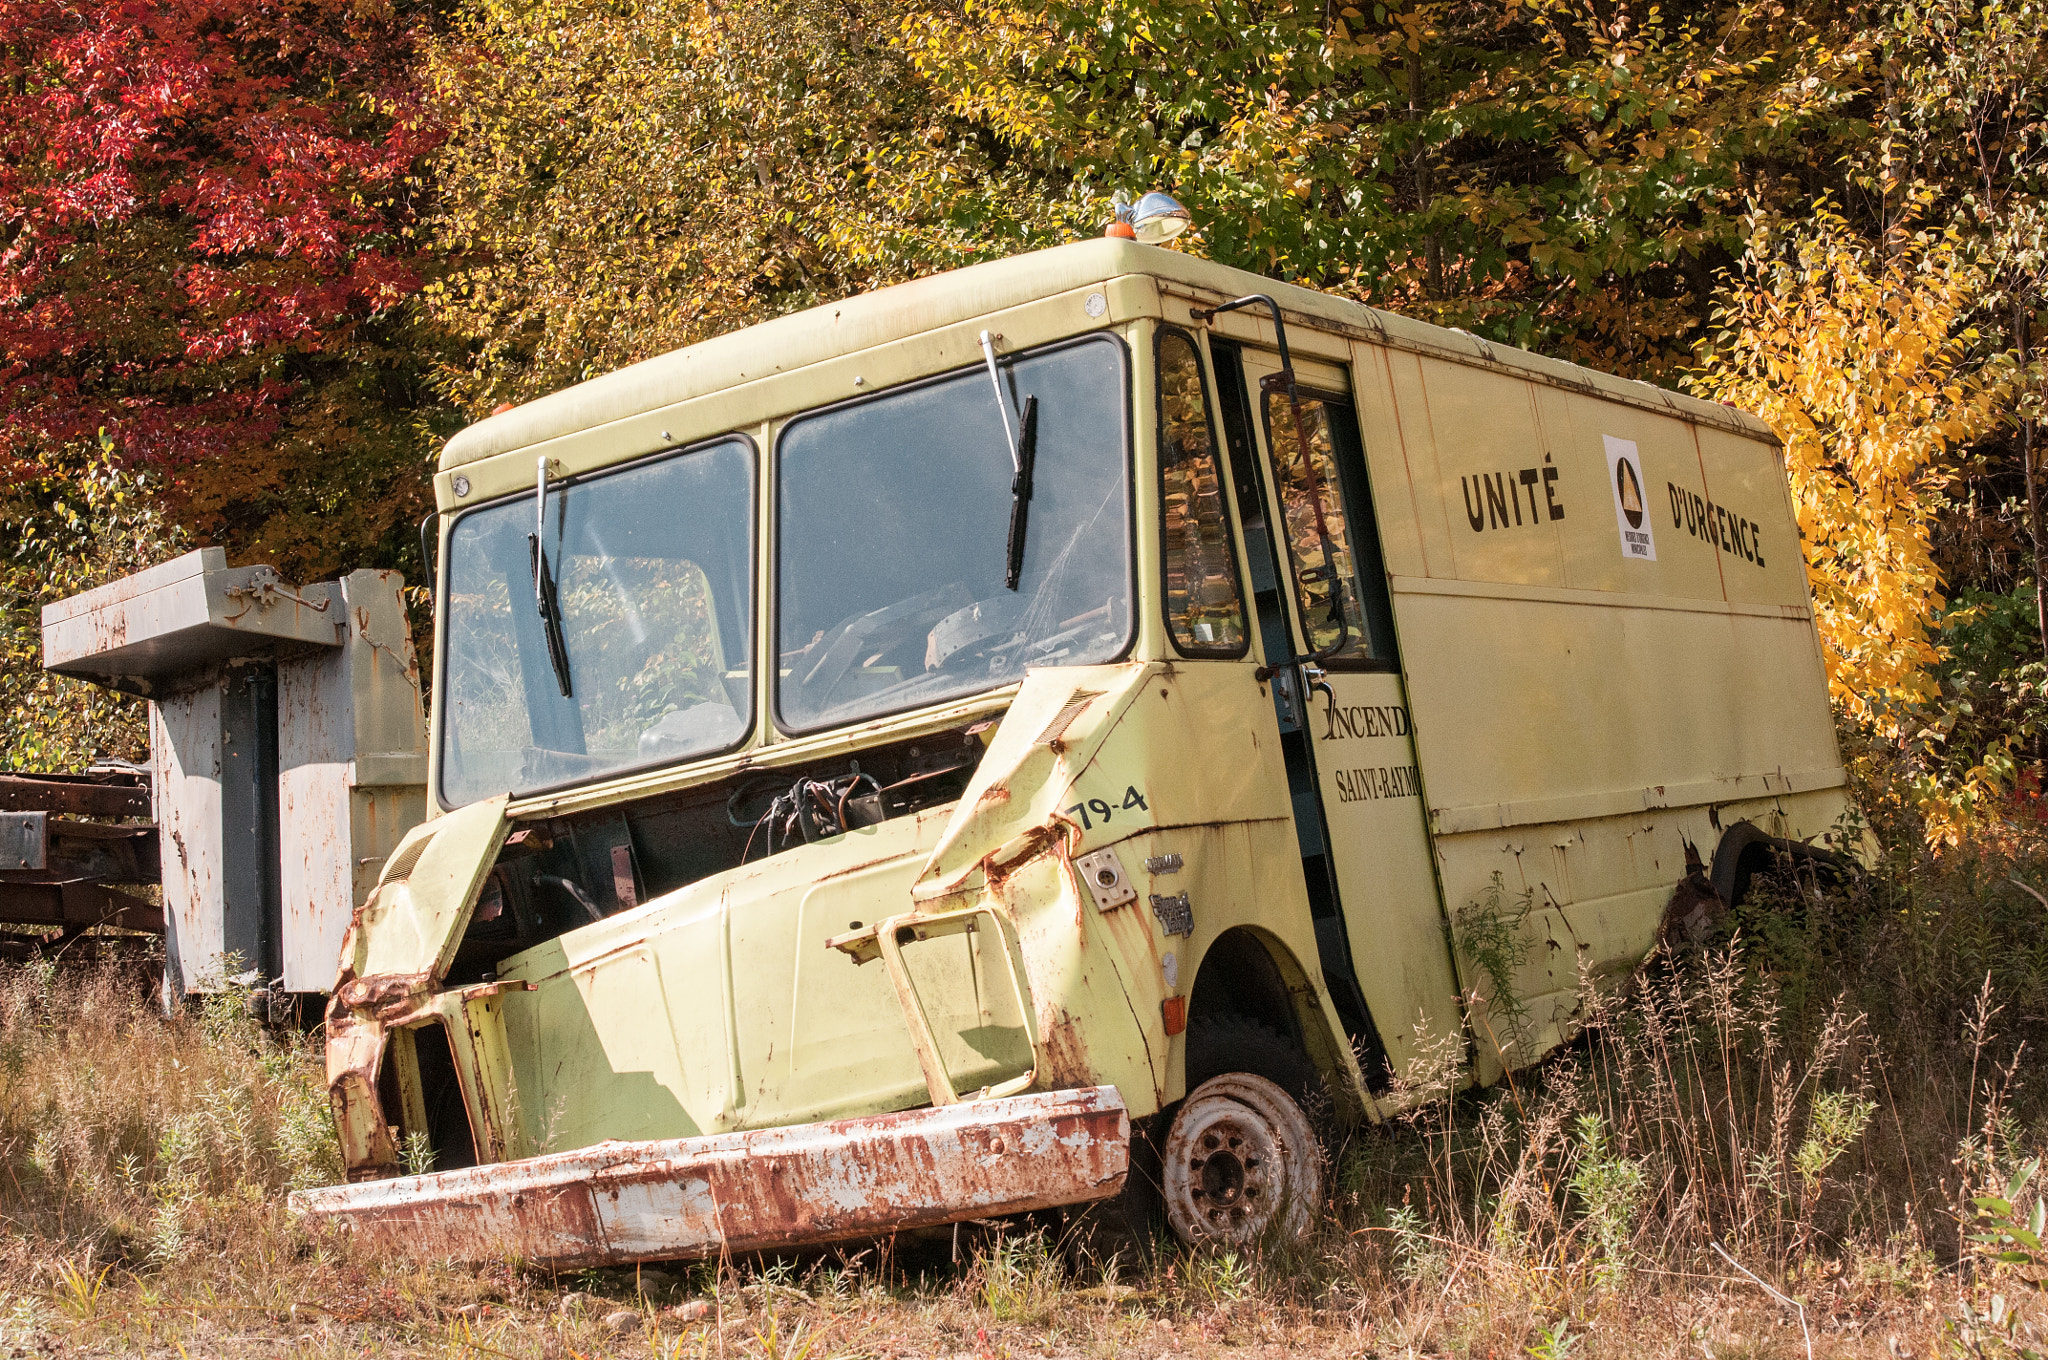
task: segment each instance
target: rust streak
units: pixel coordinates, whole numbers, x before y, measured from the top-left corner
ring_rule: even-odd
[[[613,1143],[510,1163],[301,1192],[291,1201],[298,1211],[347,1226],[367,1244],[418,1259],[485,1259],[509,1252],[541,1266],[564,1268],[753,1251],[862,1236],[1108,1197],[1120,1191],[1128,1168],[1129,1120],[1114,1087],[1091,1087],[816,1124],[657,1142]]]

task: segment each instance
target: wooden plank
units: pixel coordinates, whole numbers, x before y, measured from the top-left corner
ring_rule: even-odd
[[[27,882],[12,878],[0,882],[0,923],[15,925],[53,925],[83,927],[103,924],[160,934],[165,929],[162,908],[96,881]]]

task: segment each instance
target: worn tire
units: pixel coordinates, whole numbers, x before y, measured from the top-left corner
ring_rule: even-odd
[[[1209,1079],[1190,1095],[1174,1118],[1162,1155],[1162,1187],[1169,1226],[1182,1242],[1191,1246],[1207,1243],[1247,1246],[1273,1239],[1292,1244],[1306,1238],[1322,1199],[1322,1154],[1308,1122],[1293,1098],[1271,1081],[1249,1073],[1231,1072]]]
[[[1264,1023],[1239,1016],[1227,1015],[1213,1018],[1198,1018],[1189,1028],[1186,1046],[1186,1089],[1191,1093],[1209,1079],[1231,1072],[1245,1072],[1264,1077],[1289,1095],[1304,1110],[1313,1110],[1325,1102],[1322,1075],[1296,1045]]]
[[[1746,820],[1730,825],[1717,846],[1711,870],[1712,885],[1722,901],[1732,907],[1744,904],[1756,879],[1787,875],[1812,877],[1815,883],[1838,884],[1855,880],[1860,870],[1853,859],[1846,855],[1810,844],[1771,836]]]
[[[1299,1049],[1276,1031],[1249,1019],[1227,1016],[1198,1022],[1189,1032],[1187,1077],[1190,1093],[1175,1115],[1162,1149],[1161,1191],[1169,1227],[1188,1246],[1211,1242],[1243,1247],[1272,1237],[1297,1242],[1307,1235],[1322,1202],[1323,1150],[1304,1107],[1316,1108],[1323,1089],[1320,1073]]]

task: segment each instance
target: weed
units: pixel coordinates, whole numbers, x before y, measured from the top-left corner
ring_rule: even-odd
[[[1597,1273],[1602,1281],[1611,1286],[1619,1283],[1625,1274],[1627,1250],[1633,1221],[1645,1193],[1646,1177],[1643,1166],[1612,1151],[1606,1123],[1600,1114],[1588,1112],[1577,1117],[1576,1126],[1578,1149],[1570,1184],[1582,1205],[1586,1224],[1598,1249]]]
[[[1192,1252],[1187,1259],[1185,1275],[1189,1288],[1213,1307],[1239,1301],[1251,1295],[1257,1282],[1252,1258],[1235,1251]]]
[[[185,1252],[189,1238],[185,1219],[186,1203],[180,1198],[166,1197],[157,1207],[152,1218],[149,1235],[149,1256],[161,1265],[177,1261]]]
[[[0,1047],[9,1053],[7,1078],[0,1086],[0,1217],[9,1227],[0,1241],[0,1280],[32,1268],[35,1262],[117,1252],[129,1267],[170,1268],[191,1259],[195,1245],[260,1241],[280,1217],[288,1190],[338,1179],[340,1166],[318,1047],[304,1038],[270,1039],[236,1004],[210,1003],[194,1014],[162,1015],[134,973],[115,965],[59,972],[46,958],[34,957],[19,966],[0,966]]]
[[[1389,1210],[1387,1226],[1400,1276],[1406,1282],[1425,1285],[1437,1282],[1448,1270],[1449,1258],[1440,1241],[1426,1230],[1420,1212],[1411,1206],[1404,1204]]]
[[[684,1360],[692,1355],[699,1360],[706,1360],[713,1353],[714,1335],[710,1330],[700,1332],[694,1337],[680,1335],[672,1338],[655,1340],[654,1353],[658,1360]]]
[[[1825,1092],[1815,1097],[1809,1114],[1807,1132],[1792,1157],[1793,1168],[1800,1178],[1804,1193],[1803,1212],[1810,1215],[1830,1170],[1847,1149],[1862,1137],[1877,1109],[1876,1101],[1851,1093]]]
[[[434,1169],[435,1155],[430,1138],[424,1133],[416,1130],[405,1134],[399,1150],[404,1172],[408,1175],[419,1175],[429,1173]]]
[[[57,1271],[59,1286],[57,1301],[61,1310],[76,1320],[90,1320],[99,1310],[111,1266],[103,1267],[95,1274],[69,1260],[58,1262]]]
[[[1045,1231],[1035,1230],[1027,1233],[998,1235],[992,1245],[976,1254],[973,1273],[978,1277],[978,1293],[984,1306],[995,1319],[1007,1321],[1038,1317],[1064,1282],[1064,1268]]]
[[[1526,1348],[1526,1354],[1536,1360],[1566,1360],[1583,1338],[1571,1336],[1569,1320],[1561,1318],[1555,1323],[1542,1329],[1536,1341]]]
[[[1509,1055],[1527,1039],[1530,1016],[1518,974],[1531,958],[1536,945],[1525,929],[1534,904],[1534,889],[1510,897],[1502,874],[1496,870],[1487,887],[1476,898],[1457,909],[1448,928],[1452,945],[1486,981],[1486,991],[1477,998],[1502,1031],[1490,1037],[1502,1055]]]
[[[24,1353],[37,1346],[37,1337],[47,1324],[42,1309],[36,1299],[22,1298],[10,1303],[0,1315],[0,1344],[8,1345],[13,1352]]]
[[[764,1327],[754,1330],[753,1338],[761,1360],[807,1360],[822,1339],[805,1321],[798,1321],[785,1336],[782,1329],[780,1315],[770,1310]]]

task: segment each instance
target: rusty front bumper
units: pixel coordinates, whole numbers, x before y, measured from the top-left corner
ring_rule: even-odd
[[[426,1259],[513,1256],[540,1265],[572,1267],[759,1251],[1102,1199],[1120,1192],[1128,1168],[1129,1120],[1116,1088],[1100,1086],[929,1108],[866,1118],[676,1140],[602,1143],[587,1149],[480,1167],[302,1191],[291,1196],[295,1211],[348,1225],[358,1237],[396,1253]]]

